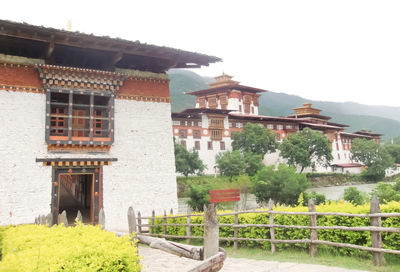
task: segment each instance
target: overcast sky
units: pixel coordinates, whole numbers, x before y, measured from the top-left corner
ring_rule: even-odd
[[[163,45],[213,55],[222,58],[224,62],[205,68],[192,70],[202,75],[217,76],[224,72],[233,76],[243,84],[278,92],[298,95],[308,99],[340,102],[351,101],[366,104],[400,106],[400,1],[341,0],[327,1],[322,0],[306,1],[299,0],[255,1],[190,0],[130,1],[74,1],[54,1],[5,1],[1,3],[0,18],[21,22],[58,28],[66,28],[68,20],[72,20],[72,30],[134,40],[157,45]]]

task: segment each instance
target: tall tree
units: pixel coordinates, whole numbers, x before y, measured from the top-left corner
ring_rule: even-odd
[[[396,163],[400,164],[400,144],[385,144],[384,147],[393,158],[395,162]]]
[[[229,177],[232,179],[233,176],[237,176],[244,173],[246,166],[246,164],[240,151],[236,150],[234,151],[228,151],[221,153],[219,153],[216,157],[216,163],[218,168],[221,175],[224,175]]]
[[[186,150],[182,145],[177,143],[174,140],[175,156],[175,160],[176,172],[183,174],[186,178],[189,174],[201,174],[205,168],[204,164],[203,163],[199,157],[198,152],[194,149],[191,151]]]
[[[314,131],[308,128],[304,128],[303,130],[293,134],[291,134],[286,138],[284,139],[282,143],[279,147],[281,157],[287,159],[289,165],[293,166],[297,166],[301,167],[300,173],[307,167],[311,167],[314,169],[317,164],[324,165],[328,166],[329,162],[333,159],[331,152],[332,152],[329,141],[324,135],[316,131]]]
[[[260,125],[259,124],[247,123],[244,128],[242,132],[236,132],[232,134],[232,146],[233,150],[239,150],[243,153],[250,152],[258,154],[263,158],[266,153],[275,151],[277,147],[277,144],[274,133]]]
[[[369,180],[377,180],[382,179],[385,175],[385,171],[386,169],[394,166],[394,160],[387,150],[384,147],[372,140],[362,139],[355,139],[352,143],[351,151],[353,159],[358,161],[367,166],[367,170],[362,173],[364,177]]]

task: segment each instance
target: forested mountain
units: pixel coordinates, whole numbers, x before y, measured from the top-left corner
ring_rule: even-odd
[[[353,132],[362,129],[367,129],[379,133],[384,134],[383,140],[387,140],[400,135],[400,107],[378,106],[365,105],[353,102],[338,103],[338,102],[315,101],[296,96],[283,93],[277,93],[269,90],[260,97],[259,115],[282,116],[286,116],[294,113],[292,109],[300,106],[306,102],[312,103],[314,107],[322,110],[321,114],[333,117],[330,121],[349,125],[348,132]],[[202,77],[193,72],[185,70],[172,70],[168,73],[170,78],[170,90],[172,102],[172,112],[179,112],[187,108],[191,108],[195,106],[195,97],[184,93],[208,88],[208,83],[212,82],[213,78]]]

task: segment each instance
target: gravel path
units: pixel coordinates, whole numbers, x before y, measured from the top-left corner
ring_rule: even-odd
[[[366,271],[346,269],[320,265],[316,265],[292,263],[283,263],[271,261],[254,260],[239,258],[228,258],[225,261],[221,272],[237,272],[241,271],[250,272],[326,272],[366,272]],[[144,246],[139,245],[139,254],[142,258],[141,262],[143,266],[142,272],[184,272],[197,265],[199,262],[197,261],[179,257],[160,250],[154,249]]]

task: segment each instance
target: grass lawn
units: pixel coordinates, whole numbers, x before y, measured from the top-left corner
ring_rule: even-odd
[[[319,249],[317,257],[313,258],[309,256],[308,252],[299,250],[285,250],[279,251],[273,254],[268,250],[264,250],[251,248],[240,248],[234,251],[233,247],[223,247],[227,252],[229,257],[238,258],[244,258],[260,260],[286,262],[316,264],[354,269],[371,271],[388,272],[396,272],[400,271],[400,256],[391,254],[384,255],[387,262],[386,266],[376,267],[373,264],[372,258],[358,258],[332,254],[333,253]]]

